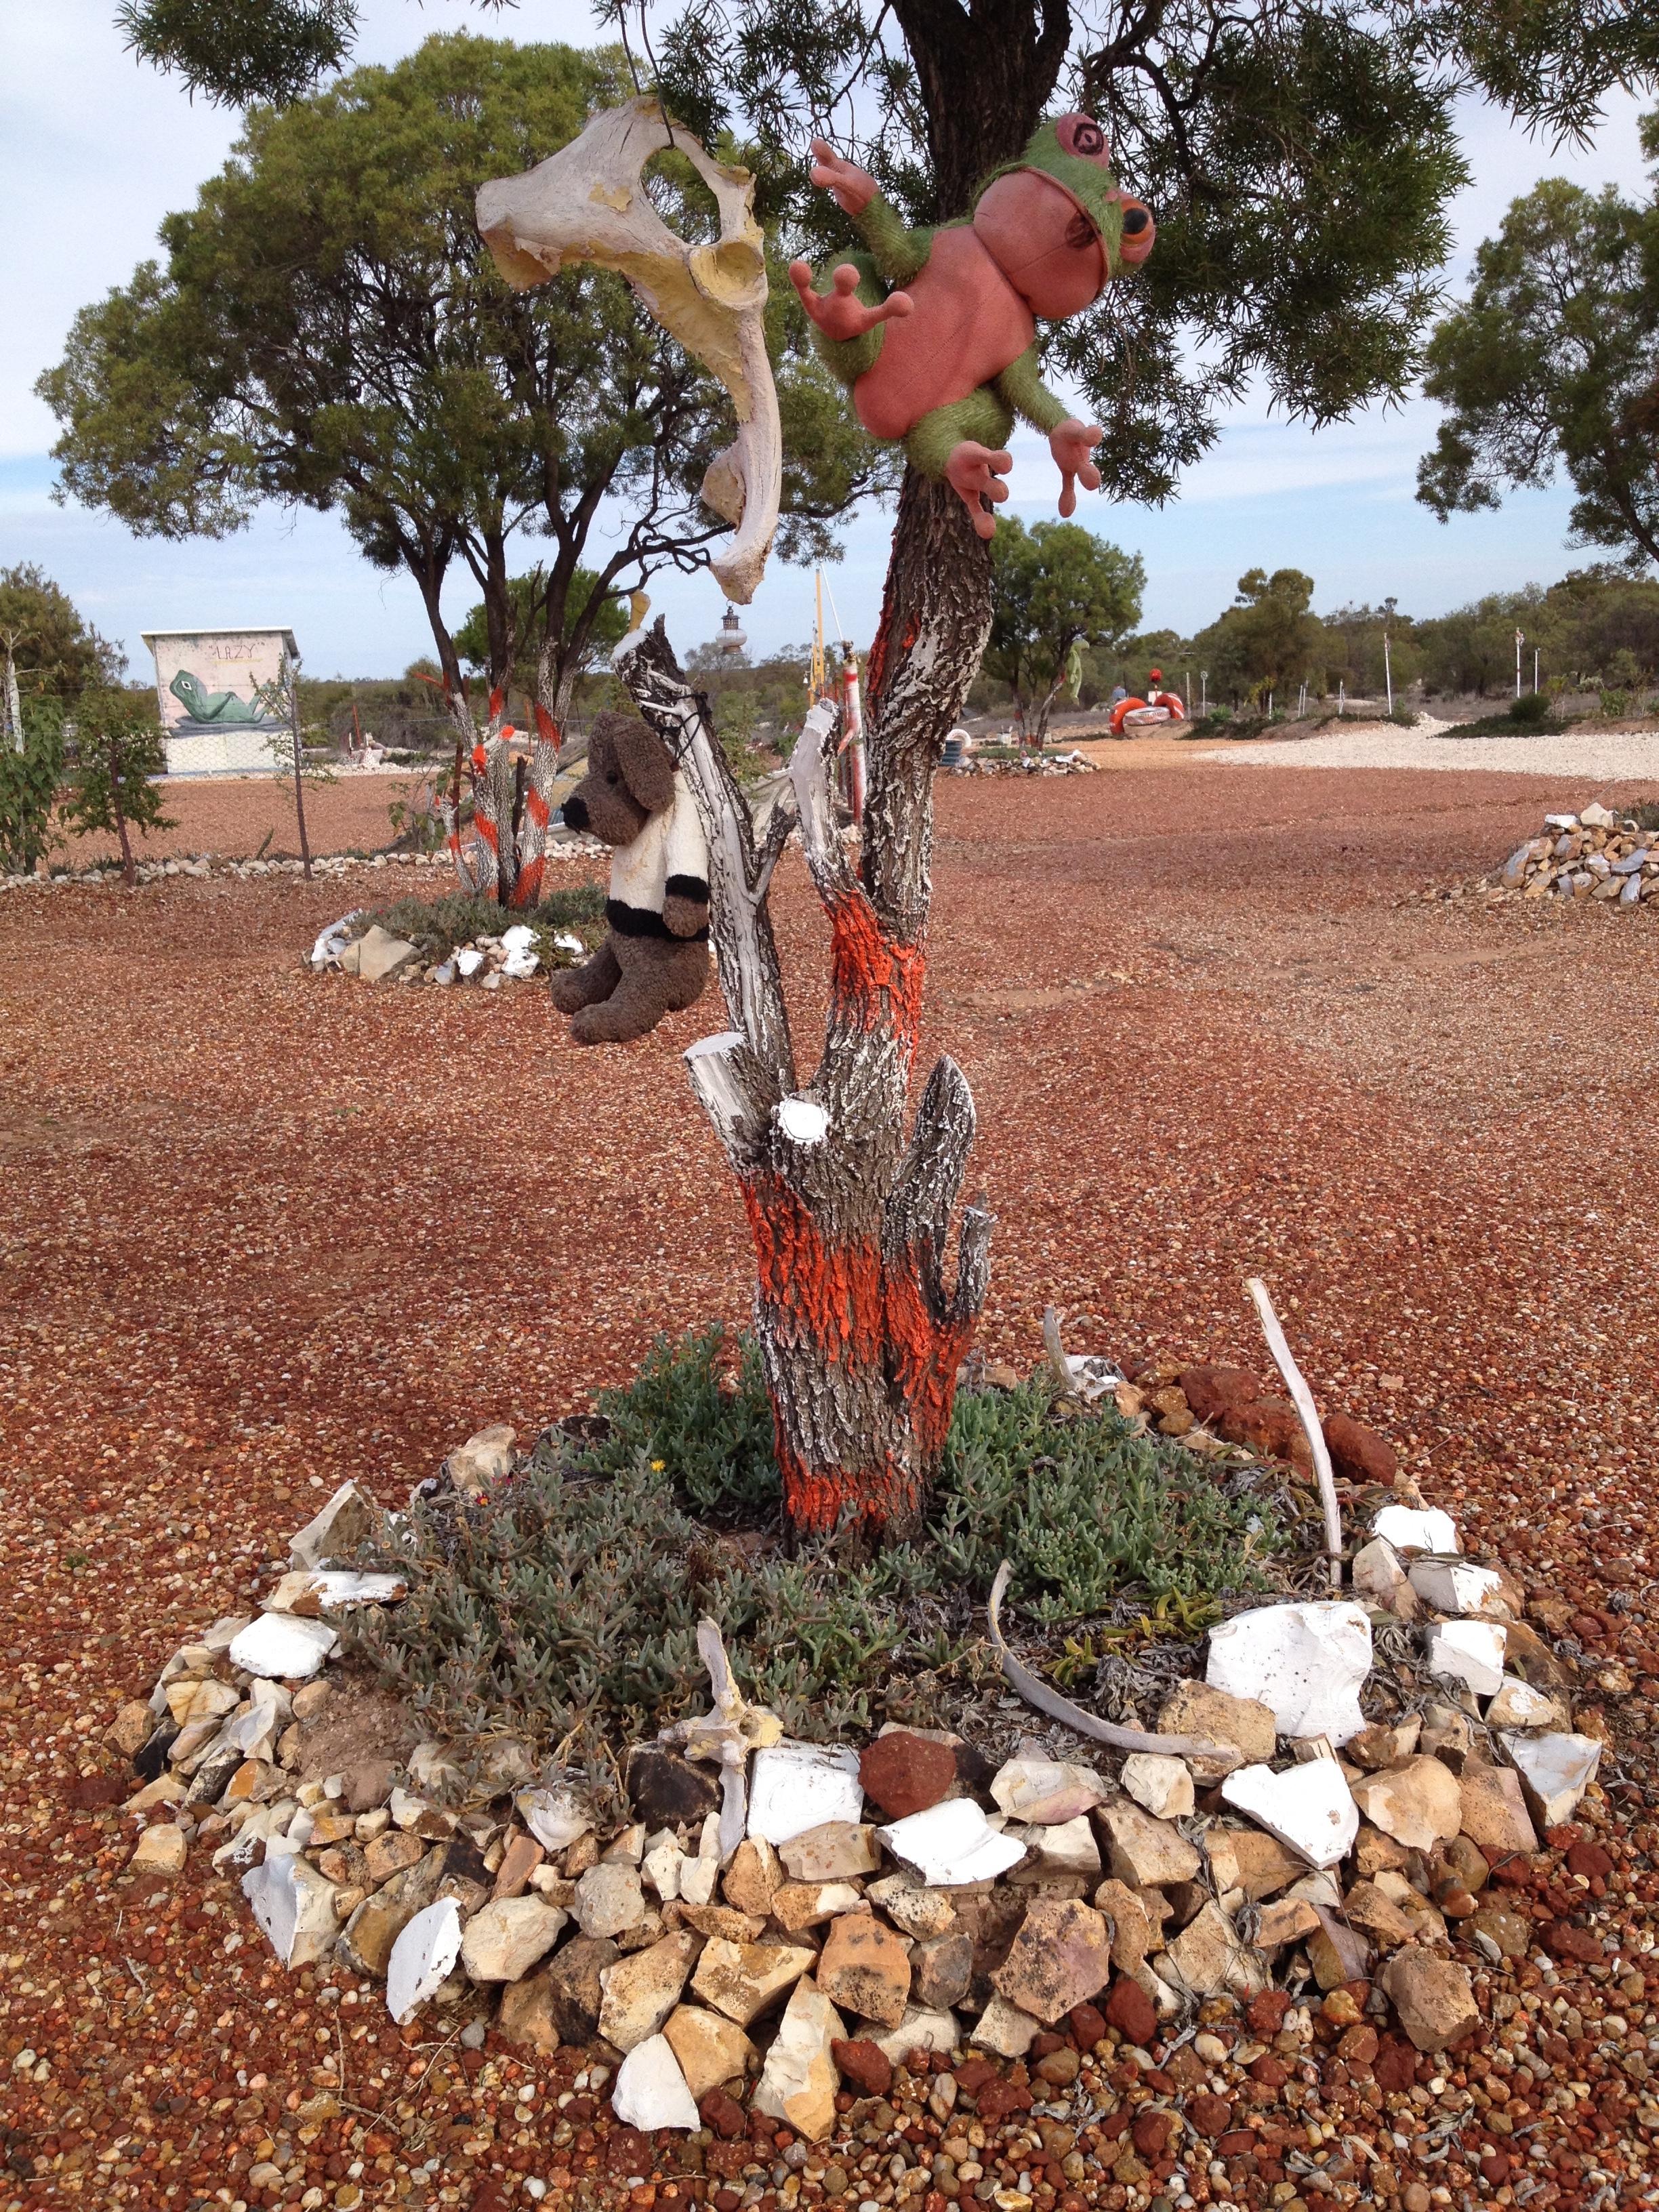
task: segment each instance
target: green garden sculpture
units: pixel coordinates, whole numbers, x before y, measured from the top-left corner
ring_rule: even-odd
[[[839,261],[822,288],[807,261],[793,262],[790,272],[826,363],[851,388],[858,419],[873,437],[902,442],[908,459],[927,477],[949,482],[964,499],[981,537],[991,536],[995,519],[984,501],[1006,500],[1012,457],[1003,447],[1018,414],[1045,433],[1062,477],[1060,514],[1075,511],[1074,480],[1094,490],[1102,481],[1089,456],[1103,432],[1075,419],[1041,380],[1036,343],[1036,319],[1062,319],[1089,307],[1114,276],[1146,260],[1156,234],[1151,212],[1115,185],[1103,132],[1091,118],[1076,112],[1042,125],[1019,161],[996,171],[981,189],[969,217],[932,229],[907,228],[867,173],[838,156],[826,141],[814,138],[811,176],[854,221],[869,250]]]

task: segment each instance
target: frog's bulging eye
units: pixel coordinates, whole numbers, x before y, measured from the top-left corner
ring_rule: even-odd
[[[1070,155],[1097,161],[1104,161],[1108,151],[1105,134],[1098,125],[1084,114],[1072,114],[1062,118],[1056,128],[1060,149]]]
[[[1139,237],[1150,226],[1152,219],[1147,210],[1143,207],[1132,206],[1125,211],[1122,220],[1122,235],[1131,239]]]

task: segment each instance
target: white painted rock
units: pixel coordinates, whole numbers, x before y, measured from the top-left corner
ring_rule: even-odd
[[[241,1887],[257,1920],[283,1966],[295,1970],[319,1960],[335,1942],[338,1924],[334,1908],[334,1886],[300,1856],[285,1853],[273,1855],[268,1850],[264,1862],[245,1875]]]
[[[949,1800],[878,1830],[881,1841],[896,1860],[911,1868],[928,1887],[957,1886],[992,1879],[1018,1863],[1024,1854],[1024,1845],[991,1828],[981,1808],[970,1798]]]
[[[1575,1734],[1563,1733],[1534,1736],[1507,1732],[1500,1738],[1521,1777],[1528,1805],[1539,1828],[1545,1829],[1569,1821],[1597,1771],[1601,1747],[1597,1740]]]
[[[1495,1696],[1503,1686],[1506,1633],[1502,1625],[1488,1621],[1455,1620],[1435,1624],[1428,1632],[1427,1663],[1431,1672],[1441,1679],[1460,1683],[1478,1696]]]
[[[1000,1811],[1011,1818],[1035,1825],[1064,1824],[1085,1814],[1111,1794],[1104,1779],[1092,1770],[1073,1763],[1021,1758],[1006,1761],[992,1781],[989,1791]]]
[[[1409,1569],[1410,1583],[1419,1598],[1433,1611],[1456,1617],[1478,1617],[1492,1613],[1494,1599],[1502,1604],[1503,1577],[1492,1569],[1440,1559],[1415,1561]],[[1507,1607],[1503,1607],[1502,1617],[1508,1618]]]
[[[1176,1757],[1135,1752],[1125,1759],[1121,1777],[1123,1788],[1147,1811],[1161,1820],[1172,1820],[1194,1814],[1195,1799],[1192,1774],[1183,1761]]]
[[[1385,1538],[1374,1538],[1356,1553],[1352,1566],[1352,1584],[1357,1596],[1389,1611],[1402,1620],[1413,1620],[1419,1609],[1416,1593],[1397,1552]]]
[[[1358,1832],[1359,1813],[1341,1770],[1333,1759],[1315,1759],[1277,1774],[1263,1765],[1240,1769],[1222,1782],[1223,1797],[1316,1868],[1334,1866],[1351,1849]]]
[[[750,1783],[747,1833],[777,1846],[826,1821],[860,1823],[864,1805],[857,1753],[847,1746],[825,1747],[785,1741],[759,1750],[754,1756]]]
[[[447,1896],[415,1914],[395,1939],[386,1964],[386,2001],[388,2011],[398,2026],[405,2025],[424,2002],[434,1996],[453,1969],[461,1949],[462,1930],[459,1907],[454,1898]]]
[[[234,1639],[228,1654],[231,1664],[253,1674],[274,1678],[308,1679],[319,1673],[337,1646],[337,1632],[325,1623],[277,1612],[262,1614]]]
[[[495,1899],[479,1911],[466,1925],[460,1956],[465,1972],[475,1983],[517,1982],[553,1946],[569,1917],[562,1909],[548,1905],[538,1896]]]
[[[1457,1554],[1462,1549],[1455,1525],[1449,1516],[1439,1509],[1413,1509],[1400,1505],[1388,1505],[1376,1515],[1372,1525],[1373,1534],[1391,1543],[1398,1553],[1413,1552],[1439,1554]]]
[[[660,2033],[636,2045],[622,2061],[611,2095],[617,2119],[643,2132],[665,2128],[692,2131],[702,2126],[696,2106],[671,2044]]]
[[[391,1604],[407,1595],[407,1579],[397,1574],[338,1570],[301,1570],[285,1575],[263,1605],[262,1610],[315,1618],[322,1609],[347,1610],[370,1604]]]
[[[1565,1732],[1571,1718],[1563,1701],[1515,1678],[1505,1678],[1503,1686],[1488,1705],[1485,1717],[1487,1726],[1496,1730],[1548,1729]]]
[[[350,1480],[340,1486],[313,1520],[290,1539],[289,1568],[318,1568],[331,1557],[350,1558],[370,1534],[377,1511],[373,1502]]]
[[[594,1826],[592,1813],[585,1796],[571,1784],[521,1790],[516,1796],[517,1809],[532,1833],[549,1852],[560,1852]]]
[[[508,956],[530,951],[534,945],[535,932],[528,924],[514,924],[501,933],[501,942],[502,949]]]
[[[1236,1696],[1256,1699],[1273,1711],[1281,1735],[1328,1737],[1334,1746],[1343,1745],[1365,1725],[1358,1697],[1371,1666],[1371,1632],[1364,1608],[1351,1601],[1325,1601],[1261,1607],[1234,1616],[1211,1631],[1206,1681]]]

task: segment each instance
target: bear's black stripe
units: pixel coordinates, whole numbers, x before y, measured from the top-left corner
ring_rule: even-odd
[[[680,937],[669,929],[661,912],[639,908],[614,899],[607,899],[605,915],[611,929],[620,936],[635,939],[653,939],[678,945],[708,942],[709,934],[707,926],[690,937]]]

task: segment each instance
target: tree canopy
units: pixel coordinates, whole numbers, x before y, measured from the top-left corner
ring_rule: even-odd
[[[1073,647],[1109,647],[1127,637],[1139,619],[1146,575],[1144,562],[1074,523],[1039,521],[1028,530],[1018,517],[1000,518],[992,542],[993,611],[991,635],[983,665],[988,672],[1008,684],[1019,703],[1034,697],[1038,708],[1035,734],[1040,743],[1047,726],[1049,710],[1066,678]]]
[[[22,697],[70,699],[115,666],[119,656],[83,618],[68,595],[34,563],[0,568],[0,661],[11,658]]]
[[[988,170],[1019,152],[1043,111],[1060,99],[1088,108],[1107,128],[1124,184],[1153,205],[1159,225],[1158,252],[1090,313],[1047,334],[1049,360],[1082,389],[1109,434],[1097,459],[1117,495],[1159,501],[1211,441],[1227,404],[1254,381],[1288,412],[1322,423],[1408,389],[1438,305],[1449,201],[1467,175],[1452,127],[1455,96],[1473,88],[1556,135],[1587,136],[1609,90],[1650,82],[1659,64],[1659,18],[1622,0],[1517,0],[1500,10],[1459,0],[1109,1],[1085,11],[1062,0],[678,0],[659,9],[640,66],[650,68],[672,109],[711,143],[726,132],[764,173],[769,210],[805,245],[849,246],[851,231],[805,188],[805,137],[822,130],[866,162],[914,221],[960,215]],[[334,64],[350,44],[356,9],[346,1],[142,0],[123,15],[143,52],[220,96],[283,95],[299,76]],[[608,0],[607,12],[625,31],[635,0]]]
[[[1289,567],[1269,573],[1257,567],[1240,577],[1236,603],[1191,641],[1192,657],[1207,673],[1210,696],[1218,697],[1231,695],[1260,702],[1276,693],[1281,704],[1287,690],[1304,680],[1322,681],[1324,634],[1319,620],[1310,611],[1314,579]]]
[[[732,433],[728,395],[637,307],[623,279],[583,264],[524,295],[507,288],[477,234],[473,198],[479,182],[532,166],[579,131],[591,106],[621,96],[612,55],[447,34],[392,69],[367,68],[284,109],[254,108],[231,161],[161,232],[167,255],[78,317],[63,361],[38,386],[65,428],[55,449],[66,495],[109,509],[141,535],[220,535],[240,526],[264,499],[337,509],[371,562],[409,572],[421,591],[445,676],[459,688],[460,665],[440,600],[451,563],[463,562],[483,597],[490,680],[505,676],[519,654],[507,547],[520,534],[550,540],[540,608],[529,611],[545,645],[540,690],[558,713],[610,604],[665,563],[692,568],[727,526],[697,501],[704,470]],[[823,556],[826,520],[888,469],[779,307],[775,323],[781,406],[792,452],[781,551]],[[692,226],[711,216],[668,156],[653,184],[672,219]],[[585,553],[603,543],[595,585],[576,588]]]
[[[1429,346],[1425,392],[1449,409],[1434,450],[1419,467],[1419,498],[1440,517],[1499,506],[1505,489],[1546,485],[1564,468],[1578,492],[1571,515],[1576,542],[1613,549],[1638,567],[1659,559],[1659,207],[1626,201],[1612,185],[1595,195],[1562,179],[1550,179],[1510,205],[1498,237],[1480,246],[1470,299],[1441,322]],[[1649,155],[1659,155],[1659,118],[1648,118],[1643,131]]]

